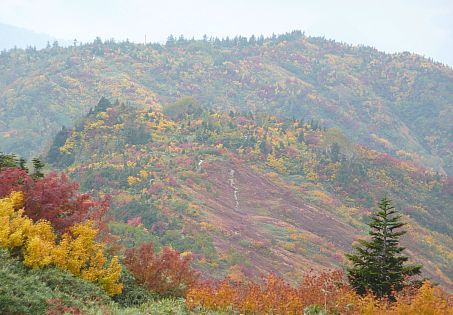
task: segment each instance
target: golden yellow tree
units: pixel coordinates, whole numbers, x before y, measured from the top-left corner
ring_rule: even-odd
[[[21,248],[25,265],[32,268],[41,268],[53,265],[62,270],[66,270],[77,276],[89,281],[99,283],[111,296],[122,292],[122,285],[119,281],[121,272],[121,267],[117,257],[113,257],[107,266],[107,259],[104,255],[105,244],[96,242],[98,231],[90,221],[72,226],[68,233],[63,234],[60,241],[56,243],[56,235],[50,222],[43,220],[34,222],[24,214],[23,203],[24,197],[22,192],[14,192],[7,198],[0,199],[0,223],[2,227],[0,231],[0,247],[8,249]]]
[[[22,246],[24,243],[27,231],[32,224],[32,220],[23,215],[24,210],[22,208],[24,198],[22,192],[12,192],[9,198],[0,199],[0,223],[2,228],[0,230],[0,246],[3,248],[13,248]]]

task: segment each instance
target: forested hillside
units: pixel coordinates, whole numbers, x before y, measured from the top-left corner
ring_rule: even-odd
[[[254,313],[360,314],[367,313],[398,314],[451,314],[453,282],[453,69],[414,54],[386,54],[369,47],[353,46],[321,38],[308,37],[297,31],[279,36],[192,40],[170,37],[165,45],[95,40],[91,43],[64,48],[55,43],[46,49],[16,49],[0,52],[0,284],[0,312],[44,314],[77,313],[192,314]],[[429,280],[409,281],[406,259]],[[379,287],[375,277],[377,273],[387,287],[387,291],[369,290],[367,281]],[[377,224],[393,246],[388,248],[373,229]],[[392,221],[375,209],[380,200]],[[361,266],[374,259],[367,272]],[[353,264],[355,280],[349,276]]]
[[[260,37],[226,39],[184,40],[170,37],[166,45],[105,42],[96,39],[93,43],[66,48],[56,46],[38,51],[32,49],[3,52],[0,56],[0,150],[30,156],[40,152],[62,126],[71,127],[75,120],[87,113],[90,106],[99,100],[100,95],[123,100],[134,106],[161,108],[173,103],[183,96],[194,96],[203,107],[226,111],[232,109],[259,112],[265,111],[289,118],[315,119],[328,127],[337,127],[352,140],[404,160],[411,160],[441,172],[453,173],[453,105],[453,70],[417,55],[407,53],[392,55],[382,53],[372,48],[352,46],[320,38],[305,37],[300,31],[265,39]]]
[[[404,215],[408,231],[403,242],[413,260],[424,264],[423,273],[450,289],[453,284],[452,254],[453,250],[453,184],[450,179],[413,163],[404,161],[351,142],[337,129],[327,128],[316,120],[280,119],[273,115],[246,111],[216,111],[203,109],[195,98],[185,97],[159,111],[153,106],[112,103],[104,98],[90,109],[86,117],[75,124],[74,128],[60,130],[47,153],[47,162],[66,171],[81,183],[81,189],[101,196],[112,195],[111,212],[116,222],[110,224],[111,231],[120,237],[120,242],[128,247],[151,241],[159,246],[170,245],[182,252],[193,252],[197,268],[204,274],[220,278],[228,274],[234,278],[255,277],[271,272],[296,281],[311,268],[318,269],[344,266],[344,253],[350,251],[352,242],[365,234],[367,217],[379,199],[386,195],[393,199]]]

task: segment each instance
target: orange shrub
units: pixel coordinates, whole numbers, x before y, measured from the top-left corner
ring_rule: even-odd
[[[232,308],[236,309],[242,312],[251,313],[294,314],[302,313],[303,308],[313,304],[326,305],[327,308],[334,308],[337,306],[335,302],[342,293],[350,289],[345,285],[343,274],[339,271],[331,271],[318,274],[311,273],[306,277],[299,287],[293,287],[281,278],[272,274],[267,277],[262,284],[251,282],[237,282],[227,279],[217,284],[213,282],[208,282],[198,283],[191,287],[186,296],[186,302],[191,309],[199,305],[212,309],[225,310]]]
[[[433,287],[429,282],[425,282],[420,289],[410,288],[396,294],[397,302],[391,302],[385,299],[377,299],[371,295],[359,296],[346,283],[342,271],[330,271],[318,273],[310,273],[306,276],[298,287],[292,287],[282,279],[274,275],[269,275],[262,284],[251,282],[237,282],[227,279],[217,284],[212,281],[195,283],[187,292],[186,301],[188,307],[192,309],[201,306],[210,309],[225,311],[233,309],[248,314],[302,314],[304,309],[311,305],[318,305],[321,309],[325,308],[333,314],[360,315],[364,314],[373,315],[387,314],[392,315],[453,315],[453,298],[438,288]]]

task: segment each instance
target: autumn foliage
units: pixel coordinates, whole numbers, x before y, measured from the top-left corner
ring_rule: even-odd
[[[381,314],[404,315],[415,314],[453,314],[453,299],[440,289],[432,286],[429,282],[425,282],[420,288],[410,288],[396,294],[397,302],[393,303],[385,299],[377,299],[371,295],[360,296],[348,286],[342,271],[327,271],[325,272],[307,274],[299,286],[294,287],[276,275],[269,275],[262,283],[250,282],[238,282],[226,279],[218,283],[211,281],[195,283],[186,294],[186,302],[189,308],[195,308],[201,306],[211,309],[223,311],[234,310],[247,314],[302,314],[304,310],[308,311],[310,308],[321,311],[325,310],[330,314]]]
[[[26,199],[22,192],[12,192],[9,197],[0,199],[0,247],[15,251],[20,251],[23,257],[23,261],[26,266],[37,269],[52,265],[62,270],[66,270],[83,279],[97,283],[101,286],[111,295],[120,294],[123,286],[119,283],[121,268],[117,257],[113,257],[109,263],[104,255],[104,244],[95,241],[98,231],[91,221],[75,224],[59,238],[49,221],[41,220],[35,222],[26,215],[23,206]]]
[[[156,253],[152,242],[126,251],[125,259],[125,263],[127,267],[134,275],[138,282],[151,291],[157,292],[163,295],[183,296],[188,288],[194,283],[197,278],[197,273],[190,268],[192,257],[190,253],[185,253],[181,254],[170,247],[164,247],[160,252]]]
[[[0,198],[8,196],[12,191],[23,191],[25,196],[24,203],[25,214],[34,221],[43,219],[49,221],[55,230],[59,232],[65,231],[75,223],[79,223],[89,219],[97,221],[104,215],[108,208],[109,201],[108,198],[101,201],[95,200],[88,194],[78,192],[79,185],[69,180],[65,174],[50,173],[43,178],[38,179],[34,179],[25,171],[19,168],[4,168],[0,170]]]
[[[392,302],[387,299],[378,299],[370,294],[361,297],[351,290],[338,299],[339,305],[344,305],[342,314],[377,314],[400,315],[448,315],[453,314],[453,296],[448,294],[438,287],[433,286],[429,281],[425,281],[420,288],[407,288],[401,292],[395,293],[396,302]]]
[[[347,288],[344,278],[341,272],[337,271],[331,271],[317,274],[313,273],[307,275],[302,283],[297,287],[292,286],[281,278],[275,275],[271,274],[264,279],[263,283],[249,282],[238,282],[226,279],[219,283],[215,283],[211,281],[198,283],[189,290],[186,297],[189,307],[195,307],[199,305],[209,308],[221,310],[226,310],[232,307],[242,312],[253,313],[296,314],[300,313],[303,308],[313,304],[323,305],[327,300],[329,308],[335,306],[334,304]]]
[[[49,306],[46,312],[46,315],[56,315],[65,314],[76,315],[80,315],[83,313],[77,307],[73,306],[66,306],[62,300],[60,299],[52,299],[48,301]]]

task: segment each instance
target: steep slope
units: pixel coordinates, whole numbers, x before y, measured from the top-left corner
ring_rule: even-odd
[[[170,104],[185,95],[195,96],[202,106],[225,110],[232,108],[256,111],[266,111],[288,117],[320,119],[328,127],[338,127],[353,140],[402,159],[411,160],[441,172],[453,173],[453,130],[451,124],[453,117],[453,71],[447,67],[409,53],[389,55],[368,47],[356,47],[316,38],[306,37],[299,31],[266,40],[261,38],[201,41],[171,40],[164,46],[96,41],[79,47],[45,49],[41,51],[12,51],[0,55],[0,150],[7,151],[19,150],[26,155],[36,154],[63,125],[69,126],[88,111],[88,106],[98,100],[99,95],[128,100],[131,104],[160,106]]]
[[[452,287],[453,220],[453,183],[447,178],[415,165],[349,142],[337,129],[325,129],[315,121],[307,123],[297,120],[280,120],[267,114],[203,111],[193,99],[186,98],[160,112],[152,106],[147,108],[113,104],[104,99],[73,129],[60,131],[46,157],[50,163],[65,169],[82,184],[83,189],[101,194],[110,194],[113,198],[112,208],[117,221],[110,227],[129,246],[151,240],[161,245],[169,244],[182,251],[190,250],[196,253],[198,268],[214,276],[247,274],[257,276],[261,273],[276,272],[293,280],[310,268],[342,267],[343,253],[350,250],[352,242],[366,233],[364,222],[377,201],[386,194],[394,199],[408,225],[404,243],[413,259],[426,265],[424,272],[447,287]]]

